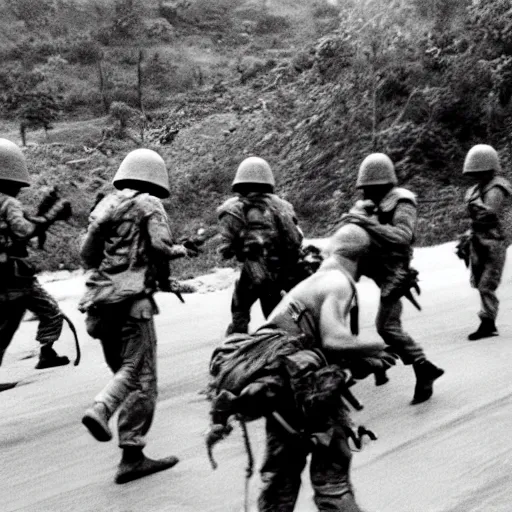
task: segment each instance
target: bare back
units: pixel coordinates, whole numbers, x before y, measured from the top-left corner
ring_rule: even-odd
[[[293,302],[299,302],[307,309],[316,322],[322,348],[326,350],[343,351],[373,352],[382,348],[381,343],[365,343],[359,340],[351,333],[349,325],[349,315],[353,302],[355,294],[353,285],[346,274],[340,270],[334,269],[321,269],[294,287],[283,299],[269,317],[267,322],[279,328],[279,320]]]

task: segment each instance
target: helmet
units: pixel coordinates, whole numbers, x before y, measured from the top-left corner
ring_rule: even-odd
[[[388,156],[382,153],[374,153],[367,156],[363,161],[360,166],[357,179],[356,188],[363,188],[367,186],[380,185],[397,185],[397,179],[394,168],[394,164]]]
[[[371,240],[369,235],[365,229],[355,224],[345,224],[336,231],[329,240],[326,250],[326,253],[330,256],[337,256],[355,261],[357,261],[361,256],[370,246]]]
[[[161,198],[169,197],[170,193],[168,172],[163,158],[153,150],[140,148],[130,152],[123,160],[112,182],[115,188],[120,189],[127,187],[137,188],[137,184],[149,184],[153,190],[154,195]]]
[[[237,185],[248,184],[259,184],[268,185],[273,191],[275,184],[275,180],[269,164],[264,159],[257,157],[249,157],[242,161],[237,170],[232,186],[233,191],[236,191]]]
[[[499,161],[499,157],[496,151],[492,146],[484,144],[479,144],[472,147],[467,154],[464,163],[463,170],[463,174],[478,173],[478,172],[489,171],[499,172],[502,169]]]
[[[28,173],[25,157],[18,145],[6,139],[0,138],[0,180],[12,182],[17,184],[21,187],[25,187],[30,186],[30,177]]]

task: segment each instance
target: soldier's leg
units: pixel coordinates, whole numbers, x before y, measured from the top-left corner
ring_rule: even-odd
[[[433,394],[433,382],[444,374],[444,370],[436,366],[427,359],[421,346],[416,343],[411,336],[403,330],[401,321],[402,307],[401,300],[397,301],[381,300],[376,321],[377,330],[383,341],[393,349],[401,359],[404,364],[408,365],[412,364],[416,377],[416,381],[414,394],[411,404],[418,404],[428,400]]]
[[[362,512],[355,501],[350,479],[350,467],[352,454],[345,435],[342,428],[336,427],[330,446],[317,445],[313,448],[310,467],[310,475],[314,493],[314,501],[319,511]]]
[[[129,391],[129,387],[117,373],[122,367],[125,347],[122,335],[122,331],[124,324],[127,320],[131,303],[126,302],[118,304],[106,305],[88,311],[86,319],[86,330],[91,337],[100,340],[106,362],[115,375],[95,398],[94,405],[87,410],[82,418],[82,422],[88,429],[95,439],[102,442],[112,440],[112,433],[109,426],[109,420],[125,399]],[[135,390],[135,384],[131,386]]]
[[[261,469],[262,489],[258,501],[258,512],[293,512],[300,488],[301,482],[301,474],[305,466],[308,452],[303,442],[285,431],[273,418],[268,418],[266,425],[266,452],[264,462]]]
[[[138,371],[138,381],[136,389],[131,391],[121,407],[118,421],[119,445],[123,450],[123,455],[115,479],[116,483],[123,484],[145,476],[171,468],[179,462],[178,457],[170,456],[155,460],[147,458],[143,453],[145,442],[144,437],[150,428],[154,414],[157,396],[156,353],[156,334],[152,318],[145,320],[138,320],[139,343],[145,348],[141,352],[141,359]]]
[[[482,321],[476,331],[468,335],[469,341],[499,335],[495,324],[499,307],[499,301],[496,295],[496,291],[500,283],[506,258],[506,244],[499,242],[492,244],[488,242],[492,245],[483,247],[481,257],[479,278],[475,283],[480,295],[481,307],[478,315]]]
[[[23,318],[26,308],[26,304],[23,296],[18,296],[15,298],[7,297],[7,294],[1,295],[0,293],[0,366],[1,366],[4,354],[13,338]]]
[[[401,319],[402,311],[402,305],[401,301],[381,300],[379,306],[376,319],[376,326],[378,334],[382,337],[383,341],[393,349],[401,359],[406,366],[425,359],[425,355],[422,348],[413,339],[410,335],[403,330]]]
[[[250,277],[244,266],[242,267],[239,278],[235,283],[231,305],[231,310],[232,320],[226,331],[226,335],[234,333],[247,333],[249,328],[251,308],[258,299],[258,291],[252,282]]]
[[[498,313],[499,301],[496,295],[496,291],[500,283],[506,258],[506,247],[498,245],[492,253],[490,258],[485,264],[479,283],[478,288],[481,298],[481,309],[479,313],[480,318],[495,321]]]
[[[41,369],[65,365],[69,363],[69,359],[65,356],[59,356],[53,348],[54,342],[58,340],[61,334],[63,323],[63,315],[55,299],[48,293],[44,289],[36,280],[31,288],[27,293],[26,298],[27,309],[36,315],[39,322],[36,339],[41,345],[40,356],[36,368]]]
[[[131,446],[143,448],[145,444],[144,436],[147,434],[152,422],[156,405],[157,393],[156,354],[156,346],[157,342],[153,319],[137,320],[135,330],[132,325],[127,325],[124,330],[127,336],[137,340],[134,347],[127,346],[126,353],[122,355],[124,362],[123,366],[116,376],[129,366],[130,377],[126,379],[127,388],[129,392],[120,408],[118,423],[119,437],[119,447],[124,448]]]

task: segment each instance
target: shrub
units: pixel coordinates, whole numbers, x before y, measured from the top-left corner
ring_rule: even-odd
[[[88,38],[84,38],[69,44],[68,48],[65,54],[66,59],[71,63],[75,63],[83,65],[88,65],[93,64],[101,60],[103,52],[102,48],[98,41]]]

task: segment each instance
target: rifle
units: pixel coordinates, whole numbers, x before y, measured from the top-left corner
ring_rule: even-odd
[[[50,217],[53,222],[59,220],[68,221],[72,214],[71,206],[69,202],[63,200],[59,188],[54,184],[43,197],[39,206],[35,217],[30,218],[28,219],[37,224],[48,226]],[[37,235],[39,249],[44,250],[44,246],[47,238],[47,230],[43,228]]]

